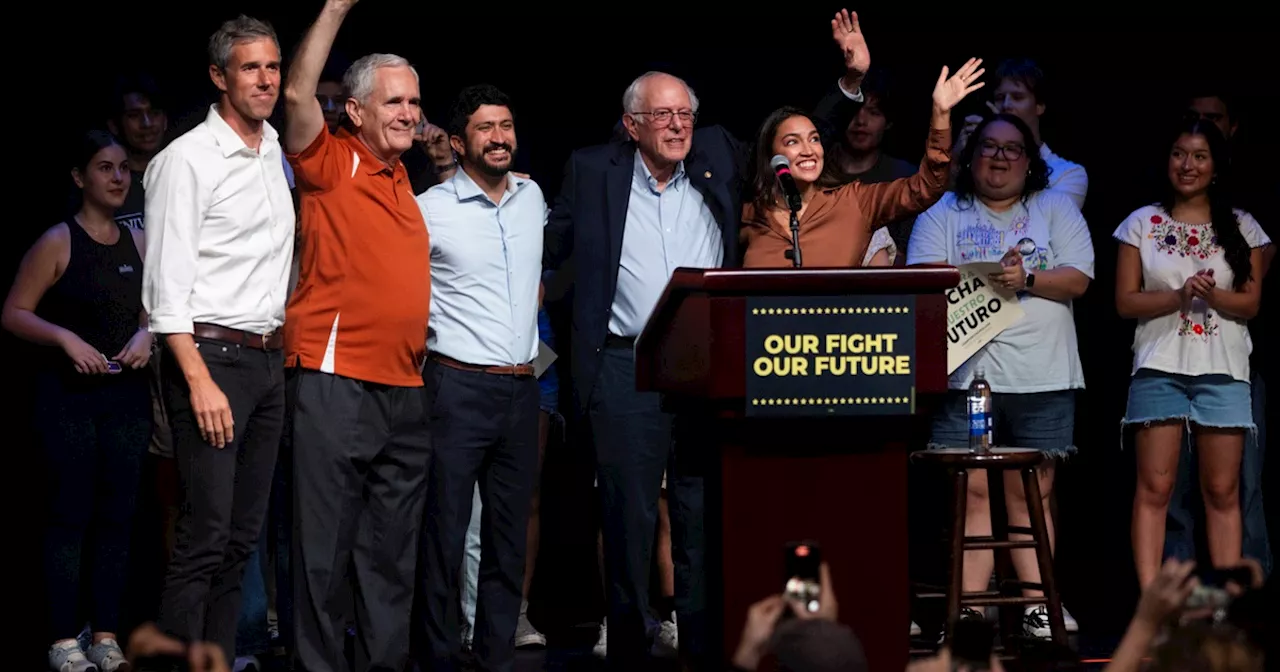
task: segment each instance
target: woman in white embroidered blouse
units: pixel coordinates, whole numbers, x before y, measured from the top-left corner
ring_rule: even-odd
[[[1216,567],[1236,566],[1241,556],[1242,531],[1238,487],[1245,433],[1254,430],[1250,398],[1249,354],[1252,346],[1246,324],[1259,310],[1262,251],[1270,242],[1256,221],[1246,212],[1232,209],[1226,194],[1227,145],[1218,128],[1206,121],[1187,122],[1171,145],[1167,169],[1171,190],[1162,203],[1135,210],[1114,234],[1119,241],[1116,299],[1119,315],[1140,321],[1135,333],[1133,373],[1124,424],[1137,424],[1136,443],[1138,472],[1132,523],[1132,543],[1138,578],[1145,587],[1161,567],[1167,509],[1174,486],[1184,426],[1195,433],[1210,555]]]

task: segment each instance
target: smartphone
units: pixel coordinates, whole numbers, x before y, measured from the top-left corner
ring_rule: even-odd
[[[122,372],[122,366],[119,362],[112,360],[108,360],[107,365],[107,369],[108,373],[115,374]]]
[[[821,547],[816,541],[798,541],[786,543],[784,561],[785,575],[784,594],[787,599],[797,602],[807,611],[811,613],[817,612],[820,606],[821,590],[819,567],[821,563]]]

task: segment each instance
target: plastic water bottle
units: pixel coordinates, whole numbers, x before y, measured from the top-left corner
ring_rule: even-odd
[[[978,369],[968,389],[967,398],[969,437],[969,447],[971,452],[986,453],[990,451],[992,442],[992,394],[990,385],[985,379],[984,370]]]

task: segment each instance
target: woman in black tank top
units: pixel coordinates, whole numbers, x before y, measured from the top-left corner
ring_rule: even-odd
[[[152,345],[141,303],[143,237],[114,222],[113,214],[126,197],[130,181],[125,152],[108,133],[94,131],[85,135],[71,173],[83,196],[83,205],[72,220],[53,226],[27,251],[3,308],[2,325],[18,337],[45,347],[36,385],[36,427],[47,460],[49,507],[44,552],[49,608],[50,668],[56,672],[115,672],[125,660],[116,641],[140,468],[151,433],[151,410],[146,367]],[[87,619],[94,633],[92,646],[83,651],[76,638]],[[86,613],[80,609],[80,595],[91,594]]]

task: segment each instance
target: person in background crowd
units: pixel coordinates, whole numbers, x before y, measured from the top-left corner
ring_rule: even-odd
[[[1265,463],[1266,441],[1266,389],[1263,377],[1264,359],[1275,349],[1266,346],[1265,319],[1249,320],[1248,328],[1253,342],[1265,345],[1253,348],[1250,357],[1250,386],[1254,421],[1257,431],[1246,437],[1241,463],[1240,485],[1243,551],[1245,556],[1257,559],[1266,575],[1270,574],[1273,560],[1265,515],[1262,481]],[[1185,456],[1179,462],[1176,482],[1169,504],[1164,551],[1165,557],[1195,558],[1195,525],[1197,512],[1202,510],[1198,489],[1192,487],[1192,475],[1200,472],[1192,434],[1187,432],[1184,436]],[[1206,87],[1187,99],[1186,117],[1214,124],[1230,144],[1240,127],[1240,115],[1231,97],[1214,87]],[[1232,152],[1232,170],[1233,198],[1250,206],[1256,202],[1260,205],[1274,199],[1274,193],[1254,194],[1249,188],[1250,168],[1234,150]],[[1273,244],[1263,248],[1261,276],[1265,279],[1277,247]],[[1268,172],[1261,165],[1259,171]]]
[[[1210,557],[1215,567],[1234,567],[1242,555],[1240,468],[1246,435],[1255,430],[1250,393],[1249,354],[1253,345],[1246,325],[1259,311],[1264,248],[1271,242],[1251,215],[1232,208],[1228,170],[1230,162],[1226,141],[1215,123],[1197,119],[1184,123],[1172,142],[1167,161],[1168,194],[1157,204],[1135,210],[1113,234],[1118,241],[1116,304],[1121,317],[1140,321],[1135,334],[1133,371],[1124,423],[1136,426],[1137,482],[1132,518],[1133,554],[1141,586],[1150,584],[1161,570],[1167,510],[1174,486],[1184,430],[1194,432]]]
[[[1037,449],[1048,458],[1037,474],[1046,512],[1052,494],[1057,461],[1075,453],[1074,424],[1077,391],[1085,386],[1071,304],[1086,291],[1094,274],[1094,252],[1087,223],[1068,195],[1048,188],[1048,166],[1035,144],[1035,135],[1021,117],[1001,113],[980,122],[957,160],[961,167],[953,190],[917,219],[909,245],[908,264],[962,264],[1000,261],[1003,270],[986,279],[1006,293],[1015,293],[1025,316],[1001,331],[950,376],[947,396],[932,422],[932,446],[967,448],[969,435],[966,390],[980,371],[991,385],[995,443]],[[991,515],[986,471],[969,472],[966,536],[991,535]],[[963,566],[963,590],[986,591],[995,564],[992,551],[966,551]],[[1004,487],[1009,525],[1028,527],[1029,513],[1018,473],[1007,472]],[[1022,629],[1028,637],[1050,638],[1048,608],[1041,604],[1026,607]],[[1023,582],[1037,583],[1041,577],[1033,550],[1021,549],[1011,552],[1016,574]],[[1057,533],[1052,516],[1045,516],[1052,549]],[[983,618],[981,612],[965,607],[961,618]],[[1040,590],[1023,590],[1026,596],[1042,595]],[[1063,621],[1072,620],[1063,608]]]
[[[334,64],[335,59],[331,57],[316,86],[316,100],[320,104],[326,126],[330,134],[337,133],[342,121],[347,97],[342,84],[342,73],[345,71]]]
[[[143,235],[113,218],[131,188],[126,150],[108,132],[92,130],[81,137],[70,172],[82,195],[82,205],[70,220],[53,226],[25,254],[0,316],[4,328],[21,339],[44,347],[35,386],[35,424],[47,467],[47,518],[43,555],[52,645],[47,656],[51,672],[114,672],[127,668],[117,635],[127,573],[132,525],[141,465],[152,426],[145,369],[151,354],[152,339],[142,305]],[[93,633],[91,646],[85,652],[76,638],[87,619]]]
[[[116,213],[116,219],[132,229],[141,230],[144,224],[143,209],[145,198],[143,180],[148,163],[164,145],[169,125],[165,102],[156,83],[149,75],[139,74],[118,78],[111,99],[111,110],[106,126],[124,145],[128,154],[131,182],[129,192],[125,202]]]
[[[209,75],[220,95],[202,123],[177,139],[153,159],[146,175],[146,228],[150,241],[142,295],[155,332],[164,336],[166,400],[183,490],[174,556],[167,570],[159,623],[169,633],[189,641],[209,640],[221,646],[228,661],[234,657],[242,578],[264,522],[284,419],[283,341],[281,334],[296,220],[276,131],[268,122],[279,96],[281,55],[274,30],[264,22],[243,15],[222,25],[209,39]]]
[[[889,182],[916,174],[920,166],[886,154],[882,149],[885,135],[894,128],[895,109],[894,100],[890,95],[888,77],[883,69],[872,69],[861,84],[865,102],[843,131],[829,142],[834,163],[840,174],[840,181],[857,181],[867,184]],[[883,266],[905,261],[906,247],[915,217],[907,217],[892,223],[875,233],[863,266]],[[882,250],[886,251],[882,257],[875,257]],[[888,258],[889,263],[884,263],[884,257]],[[889,235],[889,242],[883,239]]]
[[[1031,129],[1040,156],[1048,167],[1049,179],[1048,190],[1061,192],[1069,196],[1078,209],[1083,209],[1089,184],[1085,168],[1054,154],[1042,140],[1040,118],[1045,114],[1047,97],[1044,73],[1033,60],[1025,58],[1003,60],[995,69],[994,78],[997,83],[989,107],[993,113],[1015,115]],[[970,115],[966,119],[952,155],[959,155],[976,125],[983,117]]]
[[[293,463],[294,541],[290,567],[294,588],[294,665],[312,672],[346,669],[345,642],[347,567],[354,586],[358,669],[400,669],[408,663],[419,532],[431,455],[427,402],[422,376],[430,308],[430,238],[400,156],[412,145],[414,128],[421,116],[418,73],[405,59],[391,54],[370,54],[354,62],[344,77],[348,123],[331,135],[315,92],[335,37],[356,0],[328,0],[300,45],[286,84],[286,145],[301,197],[301,242],[298,282],[289,302],[286,342]]]
[[[896,220],[923,212],[944,193],[948,175],[951,108],[967,95],[983,86],[979,59],[971,59],[950,78],[944,65],[933,91],[932,117],[925,158],[913,176],[875,185],[853,181],[840,184],[836,164],[826,162],[822,139],[813,118],[796,108],[784,107],[773,112],[761,126],[755,147],[750,178],[752,201],[743,207],[741,239],[744,250],[744,268],[788,267],[793,263],[787,253],[792,252],[789,209],[769,157],[782,156],[786,158],[799,195],[798,225],[802,259],[805,266],[844,268],[859,266],[864,260],[875,231]]]

